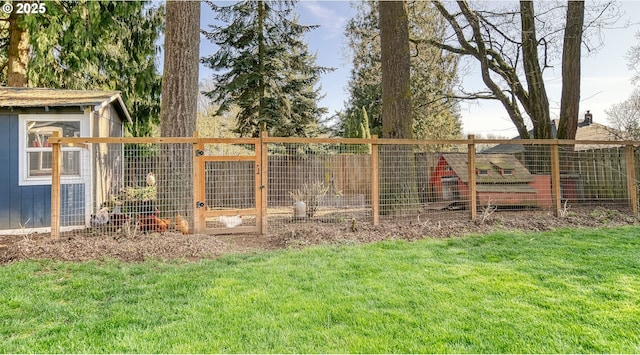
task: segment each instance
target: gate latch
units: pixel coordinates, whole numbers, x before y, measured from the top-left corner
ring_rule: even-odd
[[[197,201],[196,204],[196,208],[201,208],[205,207],[205,203],[201,201]]]
[[[202,150],[196,150],[195,153],[196,156],[202,156],[204,155],[204,151]]]

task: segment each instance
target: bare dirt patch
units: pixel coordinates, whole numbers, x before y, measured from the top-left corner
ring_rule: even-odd
[[[271,228],[270,234],[265,236],[241,235],[214,236],[210,235],[184,235],[173,232],[141,234],[133,237],[104,235],[91,236],[81,235],[65,235],[59,240],[51,240],[48,235],[0,236],[0,263],[8,263],[21,260],[38,259],[47,259],[67,261],[80,261],[114,259],[129,262],[139,262],[150,259],[169,260],[179,259],[191,261],[216,258],[224,254],[260,252],[288,248],[301,248],[314,245],[329,244],[338,245],[364,243],[398,239],[411,241],[426,238],[444,238],[501,231],[543,231],[561,228],[600,227],[612,227],[626,225],[639,225],[640,221],[629,213],[600,208],[577,210],[562,219],[543,212],[495,212],[482,223],[469,221],[459,215],[441,215],[391,221],[382,221],[380,226],[374,226],[369,223],[348,220],[338,223],[303,223]]]

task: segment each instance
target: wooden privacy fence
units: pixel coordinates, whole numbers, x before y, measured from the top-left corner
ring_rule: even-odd
[[[258,139],[212,138],[199,138],[196,133],[193,137],[167,138],[76,138],[55,136],[49,139],[52,149],[51,233],[54,239],[60,236],[61,202],[62,146],[80,146],[87,149],[100,144],[184,144],[192,146],[191,177],[194,181],[184,181],[193,188],[191,217],[192,232],[202,232],[208,229],[202,206],[217,206],[222,209],[206,213],[212,216],[230,216],[241,213],[255,215],[254,229],[240,229],[265,235],[268,226],[267,207],[292,206],[291,193],[314,181],[322,182],[336,193],[349,196],[359,194],[364,200],[358,203],[368,206],[372,224],[380,224],[381,192],[384,160],[395,158],[383,156],[385,146],[407,146],[414,147],[437,146],[456,146],[459,156],[464,157],[466,169],[458,178],[464,180],[465,198],[464,204],[471,220],[476,219],[479,207],[478,195],[491,187],[482,183],[483,162],[477,163],[482,156],[476,145],[522,145],[526,147],[543,147],[534,162],[520,155],[519,160],[532,171],[537,170],[547,174],[550,188],[550,206],[556,216],[561,215],[563,196],[574,195],[586,200],[624,200],[636,216],[638,209],[636,176],[640,174],[637,154],[634,147],[640,145],[639,141],[583,141],[550,139],[546,140],[497,140],[477,139],[471,134],[468,139],[452,140],[396,140],[373,137],[369,139],[268,137],[265,133]],[[424,203],[433,200],[433,179],[441,153],[414,152],[415,171],[398,171],[397,174],[413,174],[418,186],[419,203]],[[302,153],[284,152],[277,149],[281,145],[347,146],[354,145],[367,148],[341,154],[339,149],[326,154],[308,150]],[[130,158],[124,164],[134,176],[128,178],[140,185],[144,181],[146,170],[132,168],[137,164],[154,167],[161,165],[161,158],[152,156]],[[253,148],[237,155],[206,156],[206,144],[224,144],[233,145],[252,144]],[[573,146],[587,145],[605,147],[576,153]],[[199,159],[205,159],[208,164],[198,164]],[[512,169],[508,166],[503,166],[505,172]],[[254,176],[250,179],[243,179],[245,175]],[[213,182],[205,182],[208,176]]]

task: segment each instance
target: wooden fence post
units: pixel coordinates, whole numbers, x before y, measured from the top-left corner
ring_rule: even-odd
[[[627,186],[629,205],[633,212],[634,216],[638,216],[638,205],[636,185],[635,164],[634,146],[630,144],[626,145],[625,156],[625,161],[627,182]]]
[[[52,143],[52,164],[51,203],[51,238],[56,240],[60,238],[61,202],[61,168],[62,164],[61,145],[58,141]],[[60,137],[60,132],[53,131],[53,137],[58,138]]]
[[[193,152],[194,198],[193,204],[194,216],[194,233],[197,234],[202,232],[205,228],[205,217],[204,219],[205,206],[200,207],[198,202],[204,202],[204,198],[207,194],[203,191],[205,178],[204,165],[201,161],[199,151],[204,152],[204,144],[199,139],[198,131],[194,132],[194,137],[196,140],[193,145]]]
[[[267,129],[261,131],[259,144],[260,146],[259,150],[260,156],[259,155],[260,163],[260,185],[259,183],[260,197],[258,200],[260,206],[256,206],[259,211],[259,216],[256,217],[261,219],[259,223],[258,221],[259,233],[264,236],[268,230],[267,220],[268,194],[267,188],[268,184],[268,149],[266,139],[268,135]]]
[[[475,135],[468,135],[468,141],[469,139],[468,148],[468,188],[469,206],[470,218],[472,221],[476,219],[477,211],[477,204],[476,181],[476,162],[475,141],[474,143]]]
[[[561,206],[561,198],[560,175],[559,154],[558,141],[557,138],[551,146],[551,170],[552,198],[554,209],[554,214],[557,218],[560,216]]]
[[[373,225],[379,225],[379,169],[378,165],[379,161],[378,142],[377,143],[378,137],[377,135],[371,135],[371,195],[372,209]]]

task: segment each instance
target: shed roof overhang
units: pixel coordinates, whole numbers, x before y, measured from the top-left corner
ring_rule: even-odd
[[[77,90],[37,88],[9,87],[0,87],[0,107],[14,108],[19,107],[25,108],[30,107],[74,107],[93,106],[94,110],[99,109],[107,105],[112,104],[121,117],[128,122],[132,123],[131,117],[122,99],[121,93],[117,91]]]

